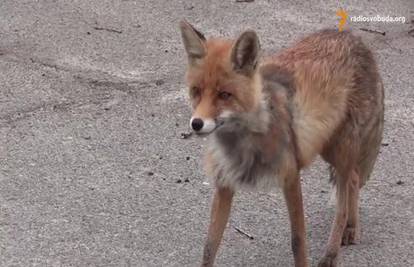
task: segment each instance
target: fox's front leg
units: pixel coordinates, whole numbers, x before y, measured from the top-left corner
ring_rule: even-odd
[[[290,220],[291,230],[291,244],[294,257],[295,267],[307,267],[308,265],[307,255],[306,234],[303,205],[302,200],[301,186],[300,182],[300,178],[299,173],[287,179],[283,187],[284,196],[286,201],[287,206]]]
[[[209,226],[207,239],[204,246],[202,266],[213,266],[214,261],[216,254],[218,248],[223,235],[224,230],[226,226],[230,213],[232,200],[234,193],[231,189],[219,187],[217,186],[214,194],[211,211],[211,217]]]

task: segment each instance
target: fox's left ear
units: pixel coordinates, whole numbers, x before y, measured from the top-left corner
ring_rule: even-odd
[[[234,45],[232,49],[231,55],[231,59],[233,66],[234,70],[239,73],[243,74],[247,76],[251,76],[254,72],[256,68],[259,56],[260,48],[260,44],[257,36],[254,31],[246,31],[238,38]]]

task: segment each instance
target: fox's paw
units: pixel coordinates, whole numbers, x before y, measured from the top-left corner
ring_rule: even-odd
[[[337,265],[337,255],[327,254],[329,255],[324,255],[320,261],[319,260],[318,267],[336,267]]]
[[[342,245],[346,245],[345,246],[353,244],[358,244],[360,239],[360,230],[358,226],[354,227],[347,226],[344,230],[344,232],[342,238]]]

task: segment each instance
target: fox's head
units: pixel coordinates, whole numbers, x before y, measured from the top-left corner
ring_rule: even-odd
[[[186,78],[189,89],[190,100],[194,111],[190,121],[191,128],[197,133],[210,133],[218,127],[220,119],[235,113],[239,113],[250,112],[256,110],[261,100],[261,81],[257,71],[260,46],[258,38],[255,32],[251,31],[247,31],[241,34],[235,41],[212,38],[207,40],[202,33],[201,33],[185,21],[181,21],[180,26],[183,41],[188,58],[188,66]]]

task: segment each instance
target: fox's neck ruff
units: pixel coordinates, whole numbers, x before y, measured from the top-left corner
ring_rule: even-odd
[[[214,132],[209,150],[212,157],[212,164],[209,168],[211,174],[219,185],[232,188],[258,188],[265,189],[280,185],[281,181],[278,178],[279,174],[284,171],[285,166],[289,165],[292,155],[292,149],[290,121],[290,113],[288,109],[289,102],[281,102],[287,99],[285,96],[287,90],[279,84],[277,85],[265,81],[260,101],[256,109],[250,112],[231,114],[224,120],[222,125]]]

